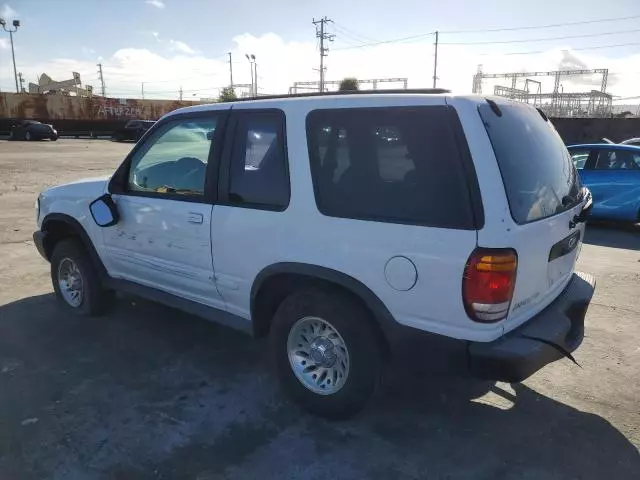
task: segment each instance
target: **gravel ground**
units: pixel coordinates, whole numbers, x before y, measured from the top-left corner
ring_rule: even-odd
[[[32,243],[35,197],[42,188],[74,179],[111,173],[132,146],[99,140],[60,140],[56,142],[21,143],[0,142],[0,435],[0,479],[46,478],[59,479],[133,478],[388,479],[421,478],[614,479],[639,478],[640,453],[640,231],[590,225],[578,267],[596,275],[599,285],[587,316],[587,337],[575,356],[581,368],[565,360],[554,363],[521,384],[486,383],[432,367],[440,359],[414,355],[389,369],[385,386],[368,410],[350,422],[330,423],[306,415],[285,400],[271,378],[264,343],[183,313],[131,297],[121,297],[109,316],[86,320],[66,316],[55,304],[46,261],[40,258]]]

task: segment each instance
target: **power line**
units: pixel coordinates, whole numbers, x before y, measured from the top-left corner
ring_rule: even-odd
[[[538,29],[566,26],[599,23],[640,18],[640,14],[635,16],[619,17],[613,18],[554,24],[530,26],[502,28],[483,29],[475,30],[452,30],[444,31],[440,30],[439,33],[451,34],[474,33],[481,33]],[[594,34],[556,37],[550,37],[535,39],[503,41],[489,42],[459,42],[439,43],[442,45],[460,45],[493,44],[524,43],[538,41],[542,41],[599,36],[627,33],[634,33],[640,31],[640,29],[613,32],[606,32]],[[434,32],[430,32],[380,41],[375,41],[352,46],[336,48],[334,51],[364,48],[384,44],[401,42],[420,39],[434,34]],[[345,26],[338,27],[344,30]]]
[[[559,40],[582,38],[587,38],[610,35],[640,32],[640,29],[633,29],[631,30],[626,30],[611,32],[592,33],[588,34],[564,36],[548,37],[529,39],[497,41],[451,42],[441,42],[441,45],[478,45],[501,44],[524,43]]]
[[[502,28],[479,29],[475,30],[455,30],[441,31],[441,33],[453,34],[470,33],[485,33],[492,32],[513,31],[522,30],[541,29],[559,27],[578,25],[583,25],[597,23],[601,23],[634,19],[640,18],[640,15],[635,15],[633,16],[619,17],[603,19],[599,19],[583,21],[569,22],[554,24],[540,25]]]
[[[334,21],[333,24],[335,29],[342,35],[344,35],[360,43],[377,42],[378,40],[358,33],[343,26],[339,24]]]
[[[346,47],[337,48],[333,49],[334,51],[354,49],[361,48],[369,47],[384,44],[395,43],[410,40],[427,37],[435,34],[435,32],[426,33],[393,39],[388,40],[369,43],[356,46]]]
[[[571,48],[570,51],[577,51],[594,50],[601,49],[614,48],[628,46],[640,45],[640,42],[629,42],[631,43],[626,43],[610,45],[606,45],[590,47],[576,48]],[[481,56],[485,56],[492,55],[501,56],[522,55],[526,55],[548,53],[550,50],[540,50],[536,51],[514,52],[495,54],[496,53],[478,53],[474,55]]]

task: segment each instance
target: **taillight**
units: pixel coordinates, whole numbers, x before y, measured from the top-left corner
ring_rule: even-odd
[[[471,319],[481,322],[497,322],[507,317],[515,285],[517,269],[517,256],[515,251],[510,249],[487,249],[479,248],[472,253],[465,267],[462,289],[464,305],[467,313]]]

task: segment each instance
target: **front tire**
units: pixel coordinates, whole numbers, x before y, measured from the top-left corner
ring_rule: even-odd
[[[344,293],[327,289],[314,288],[293,293],[282,302],[274,317],[271,338],[276,373],[283,388],[292,399],[308,412],[330,419],[346,419],[361,411],[373,395],[380,381],[381,355],[371,324],[370,314]]]
[[[51,259],[51,276],[54,289],[57,299],[68,311],[81,316],[88,316],[102,313],[112,296],[112,292],[105,290],[102,285],[98,272],[86,249],[78,239],[67,239],[60,241],[55,247]]]

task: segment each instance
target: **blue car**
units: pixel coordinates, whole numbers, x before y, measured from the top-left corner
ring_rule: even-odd
[[[640,146],[636,146],[616,144],[583,144],[569,146],[568,149],[575,165],[578,170],[583,184],[591,191],[593,199],[593,207],[591,213],[592,218],[621,221],[640,222]]]

